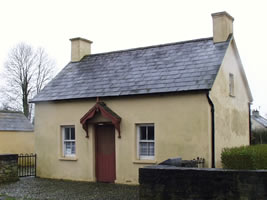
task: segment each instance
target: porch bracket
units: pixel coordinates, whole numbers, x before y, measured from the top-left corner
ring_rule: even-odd
[[[91,118],[92,119],[95,115],[96,113],[100,112],[100,113],[103,117],[108,119],[111,120],[111,121],[115,128],[118,132],[118,138],[122,138],[121,137],[120,127],[121,117],[119,116],[108,107],[106,105],[104,102],[97,101],[95,105],[80,119],[80,124],[81,122],[82,126],[86,133],[86,138],[89,138],[88,129],[88,124]]]

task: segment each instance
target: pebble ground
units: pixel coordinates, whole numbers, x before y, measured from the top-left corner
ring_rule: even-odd
[[[17,200],[17,199],[42,200],[46,200],[50,199],[57,200],[139,200],[139,187],[137,186],[121,185],[117,184],[99,183],[83,182],[69,181],[46,179],[36,178],[21,178],[19,182],[4,184],[0,185],[0,200],[2,199],[6,199],[3,195],[13,197]]]

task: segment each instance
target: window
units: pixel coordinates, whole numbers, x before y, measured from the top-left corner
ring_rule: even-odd
[[[139,159],[146,160],[153,160],[155,156],[155,142],[154,138],[155,138],[154,128],[154,124],[145,124],[143,125],[139,125],[137,126],[138,136],[137,135],[138,140],[137,144],[138,154]]]
[[[229,94],[230,96],[234,96],[234,74],[230,73],[229,76]]]
[[[73,126],[64,126],[63,128],[62,126],[62,131],[63,147],[63,155],[67,157],[71,156],[75,156],[76,152],[75,137],[75,127]]]

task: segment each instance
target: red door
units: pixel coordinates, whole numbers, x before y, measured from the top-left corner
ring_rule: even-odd
[[[115,169],[116,171],[115,164],[115,130],[113,125],[96,125],[96,132],[95,130],[96,136],[96,166],[96,178],[98,182],[114,182],[116,178],[116,174]]]

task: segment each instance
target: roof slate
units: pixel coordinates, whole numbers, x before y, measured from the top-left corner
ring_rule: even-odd
[[[88,55],[78,62],[70,62],[31,102],[62,100],[97,97],[118,96],[146,94],[187,91],[198,90],[209,90],[212,86],[230,41],[213,44],[213,38],[206,38],[202,39],[140,48],[104,53]]]
[[[253,115],[251,116],[252,118],[253,119],[259,123],[266,128],[267,128],[267,119],[266,119],[263,117],[259,115],[260,116],[255,116]]]
[[[1,112],[0,113],[0,131],[33,131],[33,126],[25,116],[23,113],[19,112],[7,112],[3,111]]]

